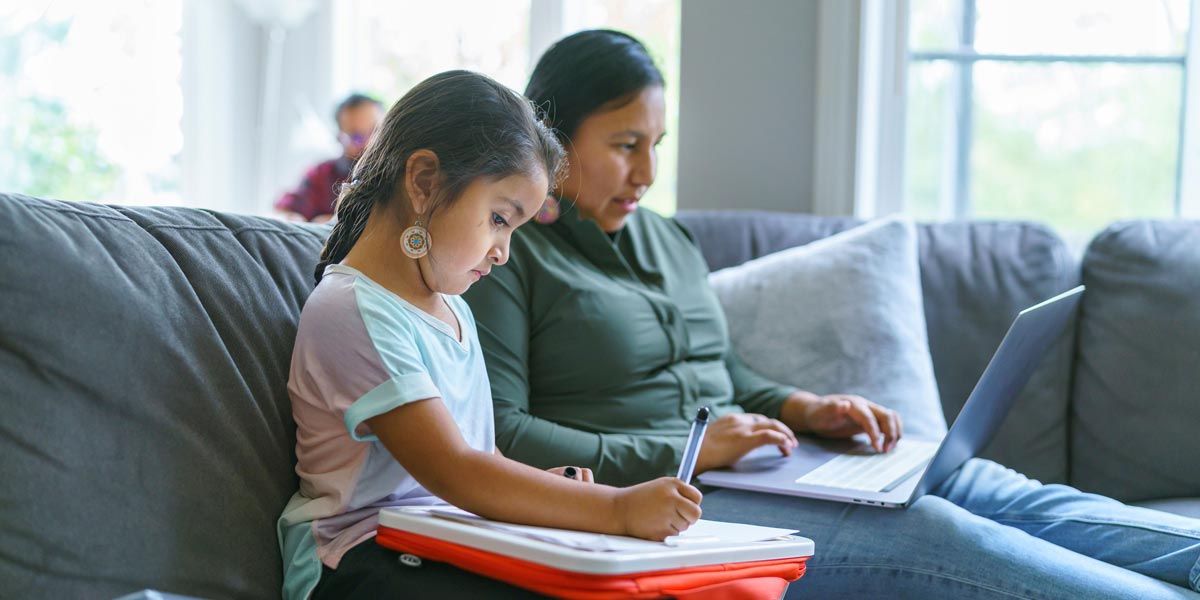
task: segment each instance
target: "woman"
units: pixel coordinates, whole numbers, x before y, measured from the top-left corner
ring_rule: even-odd
[[[592,467],[597,481],[621,484],[671,473],[677,464],[688,424],[698,405],[709,405],[718,416],[702,446],[697,472],[728,465],[755,447],[772,444],[787,454],[796,433],[843,437],[866,431],[877,448],[889,449],[903,433],[897,414],[857,396],[819,396],[766,381],[733,358],[721,309],[707,283],[705,262],[686,231],[675,222],[638,209],[637,201],[655,179],[655,146],[664,134],[663,79],[639,42],[613,31],[586,31],[558,41],[539,61],[525,94],[546,112],[568,151],[569,173],[545,213],[558,215],[556,222],[526,226],[513,235],[510,265],[465,295],[476,315],[493,391],[499,448],[508,456],[544,468],[551,461]],[[829,597],[851,593],[858,597],[1191,597],[1200,585],[1200,521],[1133,507],[1057,485],[1044,486],[990,461],[974,459],[931,494],[904,511],[725,490],[709,493],[703,504],[705,518],[790,527],[815,540],[817,551],[806,577],[790,590],[796,596]]]

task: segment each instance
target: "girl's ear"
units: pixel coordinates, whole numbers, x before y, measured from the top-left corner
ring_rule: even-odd
[[[425,215],[436,193],[439,180],[439,159],[435,153],[427,149],[421,149],[412,153],[407,160],[404,178],[404,188],[416,215]]]

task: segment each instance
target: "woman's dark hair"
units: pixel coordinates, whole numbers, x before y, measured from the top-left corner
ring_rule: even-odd
[[[601,108],[615,109],[632,100],[636,94],[647,87],[664,85],[663,77],[642,43],[632,36],[612,30],[596,29],[575,33],[556,42],[539,59],[525,91],[525,96],[532,101],[565,145],[584,119]]]
[[[482,74],[462,70],[442,73],[426,79],[403,96],[388,112],[355,165],[348,183],[341,187],[336,205],[337,221],[322,251],[314,276],[318,284],[327,265],[341,261],[360,237],[374,208],[388,203],[397,193],[402,183],[409,157],[417,150],[428,149],[439,158],[439,190],[424,217],[427,223],[436,211],[455,202],[473,181],[482,177],[498,179],[520,174],[533,175],[544,171],[553,188],[565,164],[565,154],[561,145],[545,124],[538,119],[530,102],[516,93]]]

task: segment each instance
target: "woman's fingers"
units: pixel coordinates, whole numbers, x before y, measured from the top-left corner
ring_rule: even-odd
[[[783,423],[775,419],[770,419],[763,417],[761,420],[756,420],[753,424],[753,430],[755,437],[755,447],[768,443],[772,443],[778,446],[781,454],[786,456],[791,454],[791,449],[795,447],[798,443],[793,432]],[[769,435],[769,442],[764,442],[764,436],[760,434],[767,431],[780,435]]]
[[[750,434],[746,439],[752,443],[746,452],[758,447],[768,445],[773,445],[778,446],[782,454],[787,455],[791,454],[791,449],[795,444],[794,440],[785,434],[774,429],[759,429]]]
[[[796,440],[794,432],[788,426],[776,419],[769,419],[764,417],[759,420],[755,420],[754,425],[754,430],[768,429],[772,429],[782,433],[794,444]]]
[[[885,450],[889,451],[893,449],[903,433],[899,415],[896,411],[888,409],[875,405],[878,414],[882,415],[880,421],[883,426],[885,438]]]
[[[884,452],[884,437],[879,423],[874,412],[871,408],[872,404],[864,400],[858,399],[850,403],[849,417],[863,429],[867,434],[870,440],[872,447],[878,452]]]

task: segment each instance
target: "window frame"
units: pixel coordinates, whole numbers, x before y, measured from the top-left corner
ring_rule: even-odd
[[[824,98],[817,106],[817,167],[813,188],[814,212],[825,215],[851,215],[866,219],[908,211],[904,181],[907,77],[909,65],[915,60],[947,60],[970,65],[983,61],[1043,63],[1175,64],[1182,67],[1180,134],[1176,179],[1175,218],[1200,218],[1200,56],[1193,57],[1192,49],[1200,47],[1200,3],[1191,0],[1186,47],[1182,55],[1127,56],[1090,54],[1075,55],[978,53],[973,50],[914,52],[908,45],[909,0],[818,0],[822,26],[818,60],[818,84]],[[954,188],[958,190],[949,206],[943,200],[939,218],[970,218],[969,184],[971,93],[970,69],[959,69],[955,140],[969,150],[957,153]],[[846,47],[857,54],[851,68],[838,71]],[[962,29],[973,36],[974,14],[964,10]],[[833,160],[820,156],[847,144],[851,147]],[[857,107],[852,118],[837,114],[837,105]],[[957,0],[973,9],[976,0]]]

